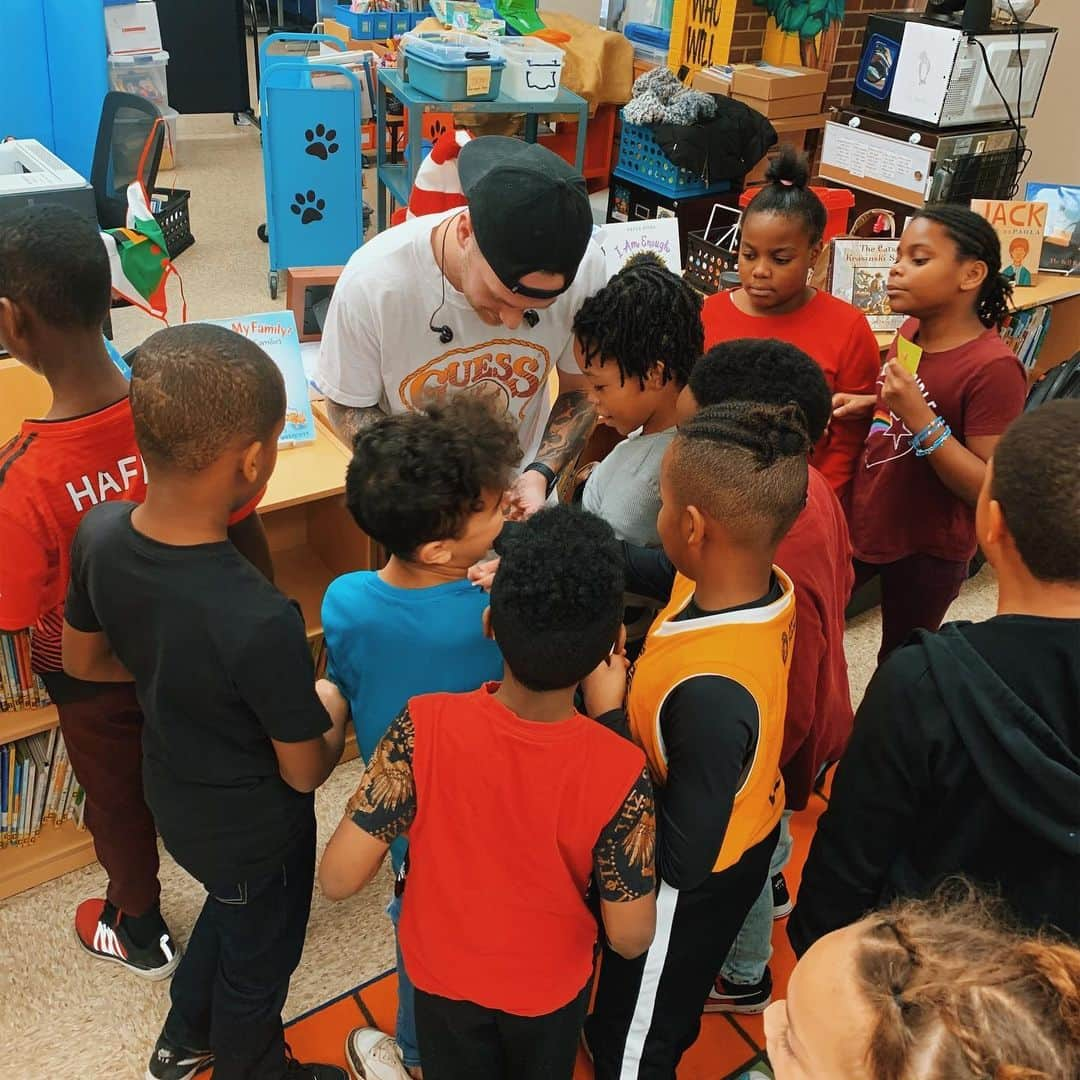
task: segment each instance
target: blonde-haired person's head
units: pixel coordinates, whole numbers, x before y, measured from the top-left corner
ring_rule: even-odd
[[[926,901],[903,901],[819,940],[803,957],[790,979],[787,1000],[774,1003],[765,1015],[769,1054],[777,1080],[1010,1080],[1063,1080],[1080,1077],[1080,950],[1048,936],[1028,936],[1011,931],[999,920],[991,904],[962,884]]]

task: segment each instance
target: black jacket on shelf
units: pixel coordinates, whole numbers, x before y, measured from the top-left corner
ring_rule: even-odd
[[[816,831],[787,933],[797,954],[802,955],[818,938],[899,897],[926,896],[948,877],[962,874],[981,887],[1000,894],[1019,921],[1028,928],[1052,927],[1080,940],[1080,620],[1003,615],[981,623],[951,623],[935,634],[920,631],[910,644],[891,655],[873,677],[856,716],[853,735],[838,768],[829,803]]]
[[[674,163],[702,177],[708,183],[739,179],[751,171],[779,139],[769,119],[745,104],[721,95],[712,95],[718,105],[714,119],[696,125],[658,124],[648,126],[667,157]]]

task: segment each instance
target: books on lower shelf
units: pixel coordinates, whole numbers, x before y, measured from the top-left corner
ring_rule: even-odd
[[[49,704],[49,697],[39,677],[31,669],[30,631],[22,631],[14,633],[0,633],[0,712],[42,707]]]
[[[1001,335],[1006,344],[1015,352],[1026,370],[1030,371],[1035,367],[1042,344],[1050,327],[1053,312],[1048,304],[1014,312],[1009,315],[1001,330]]]
[[[0,746],[0,847],[21,845],[34,841],[43,826],[59,825],[72,820],[80,830],[84,825],[85,797],[71,767],[59,728],[55,728]]]

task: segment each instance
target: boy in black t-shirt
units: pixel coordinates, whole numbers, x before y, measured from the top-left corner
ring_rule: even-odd
[[[216,1080],[345,1079],[344,1070],[328,1065],[300,1065],[286,1054],[280,1012],[303,947],[312,893],[315,849],[314,792],[340,758],[348,707],[330,683],[316,683],[299,611],[240,555],[227,539],[228,516],[264,486],[274,467],[285,410],[284,380],[269,357],[253,343],[223,328],[194,324],[158,332],[142,346],[134,363],[131,392],[136,438],[152,478],[144,504],[102,503],[87,514],[75,539],[63,637],[63,668],[74,677],[103,681],[134,681],[145,716],[143,750],[145,795],[167,850],[209,893],[171,987],[172,1006],[145,1074],[152,1080],[185,1080],[213,1060]]]

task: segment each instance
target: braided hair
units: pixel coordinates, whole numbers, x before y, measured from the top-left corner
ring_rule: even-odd
[[[613,360],[619,368],[621,385],[629,377],[637,378],[642,386],[657,363],[663,362],[662,383],[673,381],[679,388],[686,384],[691,369],[704,350],[704,334],[701,318],[702,298],[692,287],[668,269],[658,257],[650,253],[638,256],[611,279],[598,293],[586,300],[574,318],[573,332],[581,347],[585,366]]]
[[[873,1015],[866,1061],[875,1080],[904,1080],[913,1075],[961,1080],[1053,1080],[1080,1075],[1080,950],[1046,937],[1025,937],[1008,930],[997,918],[994,909],[966,883],[950,884],[928,901],[902,901],[863,920],[855,960],[857,984]]]
[[[807,157],[786,143],[770,164],[766,173],[766,184],[758,190],[744,212],[744,219],[755,213],[772,213],[801,220],[805,226],[811,248],[822,241],[827,223],[827,212],[822,202],[808,187],[810,168]]]
[[[1001,273],[1002,266],[1000,240],[992,225],[984,218],[966,207],[950,204],[925,206],[912,215],[912,219],[922,218],[940,225],[956,246],[961,259],[983,261],[987,267],[987,276],[979,292],[976,303],[976,312],[983,326],[1000,328],[1009,314],[1013,285]]]
[[[730,534],[748,545],[767,546],[778,544],[805,505],[808,479],[807,455],[810,447],[804,415],[795,404],[780,406],[748,401],[727,401],[703,408],[680,427],[672,447],[670,481],[683,506],[692,504],[725,526]]]

